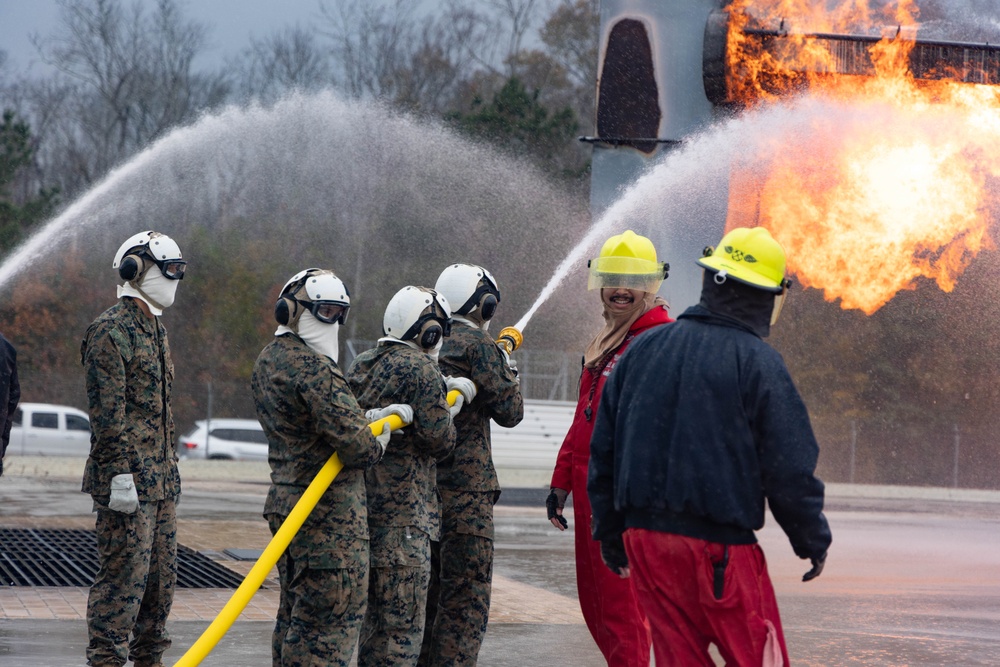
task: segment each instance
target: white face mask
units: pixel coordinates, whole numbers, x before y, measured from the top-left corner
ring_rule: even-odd
[[[148,305],[153,315],[158,316],[162,315],[163,310],[173,304],[179,281],[166,278],[157,267],[152,267],[143,277],[138,287],[134,286],[132,281],[118,287],[118,297],[129,296],[141,300]]]
[[[300,316],[297,333],[312,350],[328,357],[337,363],[339,355],[339,325],[335,323],[330,324],[321,322],[314,317],[311,312],[306,311]]]
[[[435,363],[438,363],[439,354],[441,349],[443,345],[443,337],[438,340],[436,345],[432,348],[428,350],[424,350],[432,359]]]
[[[145,292],[150,298],[158,303],[162,308],[166,308],[172,305],[174,301],[179,281],[166,278],[158,268],[154,267],[148,271],[144,277],[140,286],[142,292]]]

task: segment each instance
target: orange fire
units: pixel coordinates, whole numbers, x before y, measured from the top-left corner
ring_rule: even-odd
[[[934,280],[942,291],[951,292],[963,271],[981,250],[995,248],[988,232],[995,211],[1000,211],[995,182],[1000,170],[1000,94],[994,87],[943,80],[916,80],[909,70],[909,55],[917,29],[917,10],[911,1],[904,0],[873,15],[862,0],[846,0],[834,11],[807,0],[736,0],[729,8],[728,63],[730,93],[745,106],[773,104],[818,105],[830,113],[813,115],[806,140],[786,150],[779,147],[733,166],[727,227],[765,225],[786,249],[790,269],[799,283],[823,290],[826,299],[871,314],[887,303],[898,291],[915,288],[921,278]],[[840,72],[829,42],[809,36],[820,33],[885,35],[867,48],[872,75]],[[765,49],[741,32],[749,25],[789,32],[779,46]]]

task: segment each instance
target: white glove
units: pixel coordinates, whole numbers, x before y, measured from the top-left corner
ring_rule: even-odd
[[[449,413],[452,420],[461,410],[464,404],[464,396],[461,393],[456,399],[455,404],[449,407]]]
[[[513,372],[516,377],[518,373],[516,362],[510,357],[509,353],[505,349],[501,347],[500,349],[503,357],[508,367]]]
[[[383,429],[381,434],[374,437],[381,447],[383,457],[384,455],[391,436],[391,428],[388,422],[383,425]]]
[[[477,389],[474,383],[469,378],[459,377],[445,376],[445,380],[448,392],[455,390],[459,391],[465,402],[471,403],[477,393]]]
[[[386,407],[368,410],[365,414],[366,418],[369,422],[374,422],[394,414],[398,416],[405,424],[411,424],[414,419],[414,415],[413,408],[407,404],[391,404]]]
[[[117,474],[112,478],[110,498],[108,506],[111,510],[128,514],[134,514],[138,508],[139,501],[132,474],[131,473]]]

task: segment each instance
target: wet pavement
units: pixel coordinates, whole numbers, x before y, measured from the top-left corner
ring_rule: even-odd
[[[778,595],[792,663],[820,667],[839,665],[929,666],[1000,665],[1000,493],[830,485],[827,511],[835,539],[823,576],[805,585],[799,580],[809,564],[796,558],[773,520],[759,533]],[[506,490],[498,506],[494,595],[490,624],[480,659],[481,666],[604,665],[584,625],[575,596],[571,532],[559,533],[545,521],[543,477],[500,472]],[[271,536],[259,514],[267,488],[266,465],[182,461],[185,492],[179,510],[179,541],[242,574],[254,563],[230,559],[226,549],[262,550]],[[84,664],[86,588],[11,587],[0,590],[0,665],[59,666]],[[0,527],[93,528],[89,498],[79,492],[78,462],[50,460],[9,460],[0,483]],[[202,665],[230,666],[269,665],[269,641],[278,589],[272,574],[244,612]],[[175,642],[164,663],[172,664],[182,656],[233,594],[229,589],[180,589],[169,624]]]

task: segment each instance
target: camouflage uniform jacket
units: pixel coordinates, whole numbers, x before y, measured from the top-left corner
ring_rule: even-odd
[[[155,501],[177,496],[181,491],[178,471],[173,419],[170,407],[170,396],[174,372],[166,332],[159,319],[147,317],[133,298],[123,298],[101,315],[89,326],[81,347],[81,359],[84,366],[92,433],[90,454],[85,466],[82,491],[95,496],[109,496],[112,477],[119,474],[132,473],[140,502]]]
[[[440,367],[444,375],[470,378],[477,387],[477,394],[471,405],[466,404],[455,418],[457,442],[453,455],[438,463],[438,486],[443,489],[466,491],[494,492],[500,489],[492,457],[490,433],[490,419],[504,427],[513,427],[523,419],[523,400],[516,376],[506,363],[496,343],[481,329],[455,322],[449,337],[445,338],[439,357]]]
[[[440,529],[440,507],[436,487],[436,461],[451,452],[455,444],[456,433],[449,414],[445,384],[437,366],[429,355],[403,344],[382,342],[375,348],[366,351],[356,357],[348,373],[348,380],[362,406],[367,409],[384,407],[393,403],[410,405],[415,413],[413,423],[393,435],[381,463],[365,472],[370,505],[369,521],[373,525],[394,526],[414,526],[427,532],[436,540]]]
[[[344,466],[312,511],[306,525],[322,525],[334,534],[368,539],[366,500],[363,470],[379,461],[381,448],[370,431],[363,413],[336,363],[311,349],[296,335],[289,333],[278,336],[261,351],[254,365],[251,383],[258,418],[268,439],[272,483],[265,502],[264,515],[274,514],[287,516],[328,459],[336,452]]]

